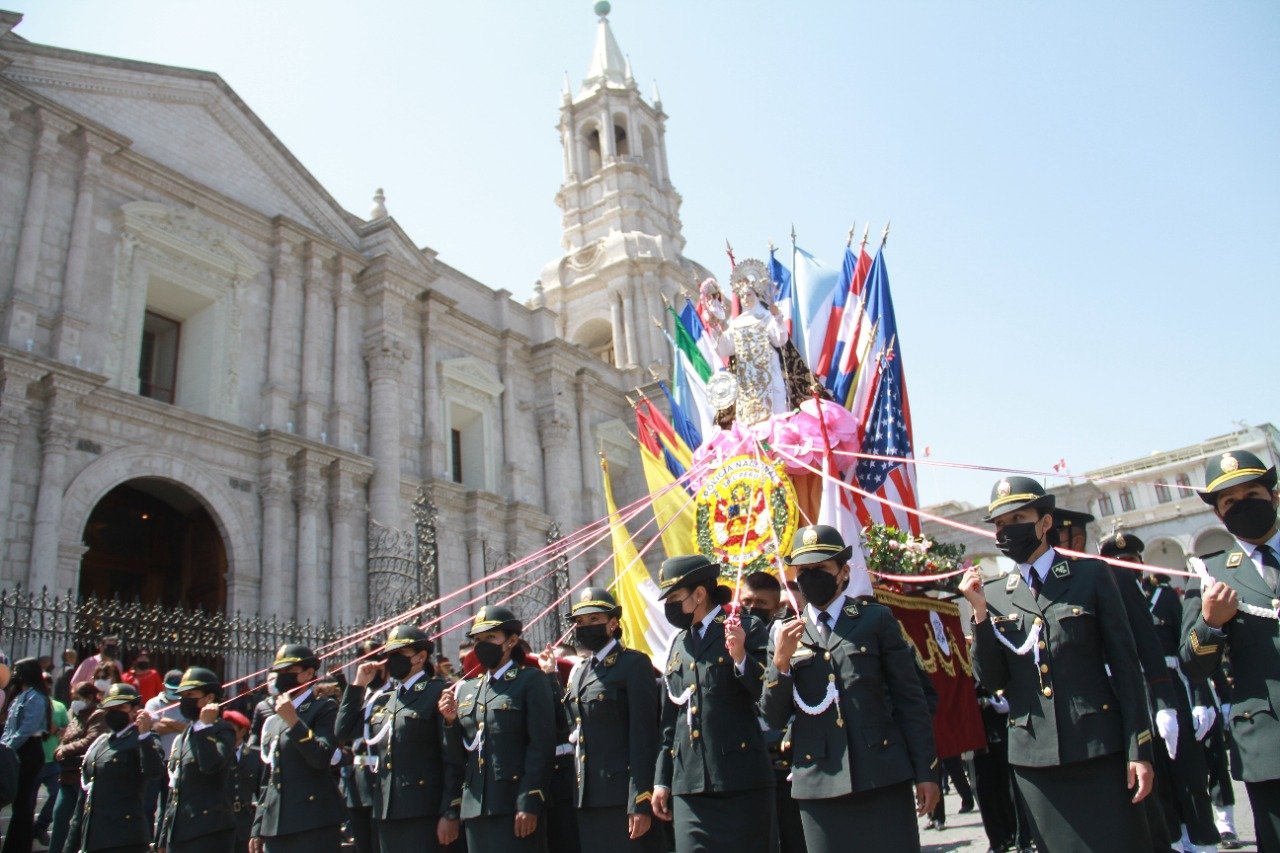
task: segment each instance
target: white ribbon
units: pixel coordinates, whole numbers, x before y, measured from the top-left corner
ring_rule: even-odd
[[[387,739],[391,732],[392,728],[392,722],[389,718],[381,728],[377,735],[365,740],[366,747],[375,747]]]
[[[827,684],[827,688],[823,699],[817,705],[810,705],[803,700],[797,688],[793,685],[793,699],[796,706],[810,716],[819,716],[831,707],[838,698],[838,690],[834,682],[829,680]]]
[[[1239,611],[1258,617],[1280,622],[1280,610],[1265,608],[1242,602],[1238,602],[1237,607]],[[1202,560],[1194,557],[1188,560],[1188,565],[1201,577],[1202,581],[1212,582],[1216,581],[1208,572]]]
[[[668,682],[664,678],[664,685],[669,700],[677,706],[682,707],[688,705],[690,698],[695,691],[697,685],[691,685],[678,697],[671,692]],[[693,726],[692,711],[691,705],[686,711],[686,715],[688,727],[692,730]]]
[[[1040,658],[1038,642],[1043,626],[1043,622],[1035,624],[1024,642],[1019,646],[1014,646],[1010,640],[1000,631],[993,626],[993,633],[999,642],[1003,644],[1016,655],[1025,656],[1029,652],[1033,653],[1033,658],[1038,670]]]

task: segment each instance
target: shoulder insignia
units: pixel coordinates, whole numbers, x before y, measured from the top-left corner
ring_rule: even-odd
[[[305,713],[311,706],[312,702],[308,701],[297,708],[298,713]]]
[[[1070,577],[1070,568],[1066,562],[1062,562],[1052,566],[1052,572],[1055,577],[1062,578]]]
[[[1218,644],[1202,644],[1196,632],[1192,629],[1188,638],[1193,654],[1200,656],[1214,654],[1218,651]]]
[[[518,674],[517,669],[513,667],[508,670],[504,676],[504,681],[512,681],[516,679]]]
[[[1143,730],[1137,734],[1137,744],[1142,745],[1151,741],[1152,737],[1150,730]]]
[[[616,651],[606,656],[602,663],[607,667],[612,666],[617,662],[618,657],[618,653]]]
[[[717,623],[723,623],[727,620],[725,615],[722,611],[721,613],[717,614],[713,621]]]
[[[423,690],[427,687],[429,682],[423,681],[420,680],[414,687],[415,693]]]
[[[1020,573],[1011,571],[1005,585],[1005,590],[1008,592],[1012,592],[1017,588],[1020,578]]]
[[[652,799],[652,791],[646,791],[637,795],[635,799],[635,804],[641,804]]]
[[[1225,564],[1227,568],[1236,568],[1240,566],[1243,560],[1244,555],[1242,551],[1235,551],[1228,557]]]
[[[849,604],[843,608],[843,612],[846,616],[853,617],[857,617],[859,614],[859,610],[857,606],[853,604]]]

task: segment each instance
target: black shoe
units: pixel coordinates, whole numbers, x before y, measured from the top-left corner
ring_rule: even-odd
[[[50,844],[50,837],[47,829],[43,829],[36,832],[34,836],[35,840],[46,847]]]
[[[963,801],[958,813],[969,813],[973,811],[975,807],[975,801],[971,798]]]
[[[1229,832],[1222,832],[1220,841],[1218,846],[1223,849],[1230,850],[1239,849],[1243,846],[1235,833]]]
[[[927,829],[933,829],[937,828],[937,823],[934,819],[930,819],[926,824],[924,828]]]
[[[945,820],[936,821],[932,828],[941,831],[945,830]]]

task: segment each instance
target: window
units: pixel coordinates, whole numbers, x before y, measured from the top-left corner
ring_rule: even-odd
[[[1172,500],[1171,492],[1168,485],[1162,481],[1158,481],[1155,485],[1156,498],[1159,503],[1166,503]]]
[[[1135,509],[1135,505],[1132,493],[1128,487],[1125,487],[1120,490],[1119,495],[1121,510],[1123,512],[1131,511]]]
[[[453,481],[470,489],[486,490],[491,488],[485,456],[486,438],[485,420],[480,411],[469,406],[450,401],[448,408],[450,444],[450,476]]]
[[[602,164],[601,139],[599,131],[593,128],[586,135],[587,155],[588,175],[595,175],[600,169]]]
[[[1176,476],[1175,482],[1179,487],[1177,497],[1179,499],[1185,498],[1190,496],[1194,493],[1192,489],[1189,475],[1185,473],[1181,473]]]
[[[148,310],[144,317],[139,372],[139,393],[143,396],[171,404],[175,401],[181,323]]]
[[[620,125],[614,125],[615,151],[618,156],[628,156],[630,152],[626,130]]]
[[[1098,507],[1099,515],[1104,516],[1110,516],[1115,514],[1113,502],[1109,493],[1103,493],[1098,501]]]
[[[462,432],[458,429],[451,429],[451,472],[453,482],[461,484],[463,481],[463,453]]]

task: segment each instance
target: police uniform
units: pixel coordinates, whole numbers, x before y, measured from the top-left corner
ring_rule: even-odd
[[[68,833],[68,849],[83,851],[111,850],[126,853],[146,851],[152,839],[151,828],[147,820],[143,800],[144,790],[148,782],[162,777],[164,761],[156,735],[139,733],[132,724],[121,732],[102,734],[86,751],[81,770],[82,797]],[[112,684],[99,706],[105,711],[129,703],[140,709],[143,703],[135,687],[125,683]]]
[[[1208,771],[1203,750],[1195,737],[1195,722],[1190,708],[1206,703],[1207,683],[1201,679],[1193,683],[1182,673],[1178,657],[1182,607],[1177,591],[1169,585],[1167,576],[1156,574],[1157,581],[1153,589],[1144,588],[1135,571],[1113,566],[1122,594],[1133,588],[1145,604],[1141,612],[1131,614],[1130,619],[1157,712],[1168,708],[1176,714],[1178,730],[1174,756],[1170,757],[1167,750],[1157,747],[1154,751],[1158,762],[1158,790],[1167,813],[1185,828],[1189,839],[1195,845],[1216,845],[1220,839],[1214,820],[1207,785]],[[1116,532],[1100,541],[1099,552],[1102,556],[1136,561],[1146,547],[1140,538],[1130,533]],[[1171,689],[1157,691],[1150,673],[1162,664]],[[1144,639],[1149,633],[1154,637],[1156,653],[1148,653],[1144,647]],[[1149,660],[1157,654],[1161,661]],[[1156,740],[1163,741],[1157,731]]]
[[[345,728],[342,721],[345,699],[339,706],[340,721],[335,725],[340,741],[349,746],[352,753],[352,764],[342,767],[340,788],[349,813],[348,829],[358,853],[371,853],[379,848],[373,818],[374,805],[379,801],[379,778],[376,771],[380,757],[378,745],[369,746],[368,741],[381,731],[386,719],[384,708],[395,685],[388,680],[365,689],[361,711],[364,725],[357,725],[355,732]]]
[[[443,739],[443,721],[437,706],[447,683],[435,675],[429,663],[433,645],[425,632],[413,625],[403,625],[393,629],[378,654],[385,658],[403,649],[426,650],[429,659],[425,669],[389,689],[385,706],[371,718],[372,742],[376,742],[378,784],[372,812],[381,853],[415,850],[432,853],[438,849],[436,829],[442,815],[458,820],[458,812],[452,801],[456,798],[459,775],[455,766],[446,763]],[[350,741],[364,728],[366,687],[351,683],[344,691],[335,726],[341,738]]]
[[[484,671],[455,685],[458,720],[445,726],[445,742],[451,762],[465,766],[460,802],[451,804],[460,809],[469,849],[478,853],[511,853],[546,850],[545,810],[555,748],[555,699],[550,683],[539,668],[521,666],[518,653],[495,672]],[[523,625],[507,607],[489,605],[479,611],[467,635],[472,636],[498,629],[509,635],[522,633]],[[513,828],[517,811],[539,816],[535,833],[517,839]]]
[[[624,648],[617,639],[611,639],[607,645],[574,666],[564,700],[574,727],[574,751],[576,763],[576,788],[573,802],[578,808],[578,829],[582,849],[612,848],[657,853],[662,850],[662,831],[655,819],[646,835],[634,841],[629,839],[628,817],[631,813],[652,816],[651,802],[658,743],[659,694],[653,666],[647,654]],[[606,589],[588,586],[571,607],[572,616],[600,613],[621,617],[622,609]]]
[[[812,853],[849,850],[852,844],[863,850],[903,851],[920,850],[912,783],[937,783],[939,765],[934,744],[932,719],[917,670],[916,661],[891,610],[871,597],[838,596],[824,608],[810,601],[803,613],[805,630],[787,672],[779,672],[772,660],[777,633],[771,638],[762,704],[766,722],[773,727],[783,726],[792,715],[792,794],[799,803],[807,848]],[[819,525],[798,530],[787,562],[802,573],[810,566],[832,559],[847,562],[852,550],[834,527]]]
[[[1280,712],[1280,592],[1263,577],[1264,572],[1275,577],[1280,536],[1274,522],[1263,548],[1238,540],[1236,546],[1193,562],[1202,578],[1227,583],[1238,595],[1238,613],[1218,630],[1210,627],[1201,616],[1201,587],[1193,583],[1184,600],[1180,656],[1188,678],[1208,679],[1220,665],[1224,652],[1230,656],[1233,679],[1230,718],[1231,734],[1239,754],[1242,774],[1251,803],[1260,850],[1280,851]],[[1220,492],[1240,484],[1258,482],[1274,495],[1277,481],[1276,467],[1267,468],[1254,453],[1234,451],[1210,458],[1206,470],[1206,488],[1200,497],[1214,506]]]
[[[261,760],[267,765],[257,803],[252,836],[264,838],[266,853],[336,853],[340,843],[340,826],[345,820],[345,808],[331,769],[337,746],[335,731],[337,704],[332,698],[316,698],[309,687],[304,687],[302,694],[294,699],[299,720],[287,728],[282,718],[275,714],[265,721],[262,732]],[[286,644],[278,652],[271,669],[277,673],[297,664],[307,668],[319,666],[319,661],[310,649],[298,644]]]
[[[257,748],[251,747],[246,741],[234,752],[232,770],[227,780],[235,826],[235,849],[240,853],[247,851],[253,823],[256,797],[261,784],[263,768]]]
[[[170,793],[158,824],[156,846],[174,853],[231,853],[235,843],[235,823],[228,782],[234,756],[234,731],[229,723],[219,720],[209,725],[195,720],[177,736],[170,750],[167,763]],[[222,685],[217,675],[206,668],[191,667],[183,675],[177,691],[202,690],[217,695]]]
[[[1041,587],[1038,595],[1025,582],[1020,569],[984,583],[988,617],[974,627],[973,661],[976,675],[989,692],[1003,691],[1010,705],[1008,751],[1018,788],[1024,797],[1038,847],[1050,851],[1130,851],[1151,849],[1143,813],[1131,804],[1132,792],[1127,789],[1127,761],[1152,761],[1152,735],[1136,648],[1120,595],[1108,566],[1099,560],[1066,560],[1049,548],[1030,568]],[[995,484],[986,521],[1027,506],[1052,512],[1054,501],[1035,480],[1013,476]]]
[[[768,629],[750,613],[741,613],[746,653],[741,672],[725,647],[725,612],[715,604],[701,622],[673,637],[665,670],[666,700],[663,704],[661,737],[654,784],[670,788],[677,853],[732,850],[738,853],[773,850],[776,844],[772,771],[756,708],[762,689]],[[662,599],[678,589],[695,587],[718,576],[719,568],[701,556],[680,556],[665,560],[659,573]],[[701,639],[693,633],[701,626]]]

